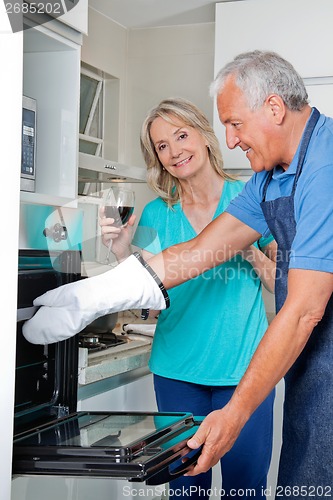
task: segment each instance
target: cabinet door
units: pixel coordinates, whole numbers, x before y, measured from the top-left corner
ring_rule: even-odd
[[[24,201],[48,204],[65,204],[77,198],[78,133],[80,66],[80,45],[56,33],[48,30],[45,25],[25,30],[24,37],[23,94],[36,100],[37,106],[36,165],[36,193],[22,193],[21,197]]]
[[[242,52],[258,49],[263,50],[272,50],[289,60],[304,79],[329,77],[333,77],[333,32],[331,28],[333,19],[333,2],[329,0],[292,0],[245,0],[220,3],[216,4],[215,58],[215,75],[229,61]],[[225,141],[225,131],[219,120],[215,105],[214,114],[214,129],[220,141],[225,164],[225,168],[241,169],[246,168],[250,169],[250,165],[243,152],[238,148],[233,151],[228,150]],[[311,90],[320,98],[319,93],[313,88],[318,85],[311,84]],[[317,105],[321,112],[329,114],[325,107]],[[311,104],[316,106],[316,100],[311,98]]]
[[[77,4],[63,16],[62,15],[61,21],[77,30],[82,33],[87,35],[88,31],[88,0],[78,0]],[[67,0],[68,6],[74,0]]]
[[[61,22],[73,28],[81,33],[86,34],[88,33],[88,0],[65,0],[61,5],[65,5],[67,12],[61,16],[57,18]]]
[[[329,78],[323,78],[305,79],[305,83],[309,98],[310,105],[315,107],[322,113],[328,116],[333,117],[333,77]]]

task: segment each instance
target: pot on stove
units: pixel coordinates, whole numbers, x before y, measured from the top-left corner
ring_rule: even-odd
[[[100,317],[95,320],[84,329],[83,332],[89,332],[93,334],[98,334],[102,333],[111,332],[115,326],[116,326],[118,317],[118,313],[117,312],[115,313],[111,313]]]

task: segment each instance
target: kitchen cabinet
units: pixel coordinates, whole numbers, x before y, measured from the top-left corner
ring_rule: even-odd
[[[257,49],[275,51],[291,62],[303,78],[309,92],[310,104],[317,107],[321,112],[332,116],[333,88],[333,33],[331,28],[333,17],[333,5],[331,0],[292,0],[246,0],[216,3],[215,52],[214,72],[216,76],[220,68],[235,57],[239,53]],[[225,144],[225,130],[218,117],[216,106],[214,106],[214,129],[220,141],[226,169],[250,169],[250,165],[243,151],[239,148],[230,151]],[[279,27],[280,36],[276,34]]]
[[[64,205],[72,202],[77,196],[78,133],[80,73],[80,60],[82,35],[73,29],[63,26],[57,21],[52,21],[52,30],[44,25],[24,30],[23,83],[23,94],[37,100],[36,171],[36,186],[35,193],[21,192],[21,200],[26,202],[59,205]]]
[[[81,33],[87,34],[88,30],[88,0],[68,0],[65,4],[68,11],[63,15],[56,19]]]

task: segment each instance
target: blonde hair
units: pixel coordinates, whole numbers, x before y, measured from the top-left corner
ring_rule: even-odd
[[[180,201],[181,191],[180,181],[164,169],[159,159],[150,135],[151,126],[154,120],[159,117],[173,124],[176,118],[186,125],[195,129],[205,138],[208,143],[208,153],[210,162],[214,170],[224,179],[235,180],[235,178],[227,174],[223,169],[223,160],[218,140],[208,120],[202,112],[192,103],[182,98],[169,98],[162,101],[150,111],[142,125],[140,139],[141,149],[147,168],[147,182],[151,189],[157,193],[170,207]]]

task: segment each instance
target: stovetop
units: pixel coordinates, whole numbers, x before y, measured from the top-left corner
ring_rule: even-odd
[[[123,344],[127,343],[127,339],[122,337],[121,335],[118,335],[113,332],[106,332],[96,333],[84,332],[79,335],[79,347],[87,348],[89,353],[101,351]]]

